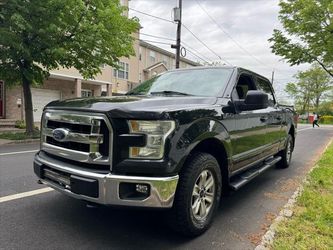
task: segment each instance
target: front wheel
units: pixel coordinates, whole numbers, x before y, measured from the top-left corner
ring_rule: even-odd
[[[290,165],[293,149],[294,144],[293,141],[293,137],[289,134],[288,134],[286,146],[283,150],[278,153],[278,156],[281,156],[282,158],[277,164],[278,167],[281,168],[288,168]]]
[[[180,178],[173,207],[170,213],[169,225],[175,230],[185,235],[192,236],[196,236],[201,234],[208,229],[212,222],[216,210],[219,204],[221,193],[222,181],[220,167],[216,159],[212,155],[205,153],[196,153],[184,167],[180,175]]]

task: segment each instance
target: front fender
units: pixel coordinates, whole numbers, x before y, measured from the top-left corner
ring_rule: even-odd
[[[231,144],[230,137],[226,129],[220,121],[212,119],[201,119],[197,120],[179,132],[177,136],[175,136],[175,145],[171,151],[171,156],[172,155],[178,155],[179,157],[176,171],[180,171],[182,167],[188,156],[197,145],[202,142],[206,140],[213,139],[218,142],[222,144],[227,154],[228,159],[230,159],[231,153]],[[175,150],[175,152],[172,151]]]

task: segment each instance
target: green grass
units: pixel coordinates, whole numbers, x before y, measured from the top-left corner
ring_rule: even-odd
[[[277,228],[276,237],[273,245],[273,249],[318,249],[322,250],[329,249],[333,249],[333,142],[331,144],[317,164],[318,164],[308,177],[308,181],[304,186],[304,190],[298,199],[295,207],[293,217],[281,222]]]
[[[0,133],[0,139],[15,140],[35,139],[40,138],[40,133],[36,131],[33,135],[34,136],[29,136],[24,132],[6,132]]]

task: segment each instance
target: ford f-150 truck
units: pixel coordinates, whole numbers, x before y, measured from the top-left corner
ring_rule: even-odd
[[[243,68],[226,67],[200,67],[170,71],[157,76],[143,83],[123,96],[91,98],[81,98],[50,102],[44,110],[41,125],[41,147],[34,160],[34,171],[41,182],[69,196],[97,204],[169,209],[166,216],[171,216],[167,220],[174,229],[184,234],[194,236],[203,233],[210,225],[219,204],[222,193],[238,189],[266,170],[275,165],[281,168],[289,167],[295,143],[296,131],[295,112],[289,107],[278,105],[272,86],[268,79]]]

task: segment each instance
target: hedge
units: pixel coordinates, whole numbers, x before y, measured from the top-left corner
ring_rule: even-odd
[[[333,116],[325,115],[327,116],[320,116],[320,123],[325,124],[333,124]]]

